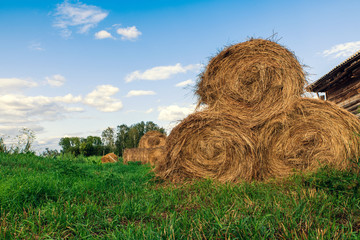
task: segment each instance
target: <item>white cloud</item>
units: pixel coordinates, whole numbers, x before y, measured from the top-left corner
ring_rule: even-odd
[[[25,96],[21,94],[8,94],[0,96],[0,112],[2,113],[0,116],[0,123],[4,126],[10,126],[22,124],[37,124],[42,121],[52,121],[64,118],[66,113],[73,112],[67,110],[64,104],[78,103],[82,100],[80,96],[75,97],[70,94],[63,96],[53,97],[37,96]]]
[[[122,36],[121,39],[124,40],[134,40],[138,38],[142,33],[135,27],[137,26],[131,26],[133,27],[121,28],[117,29],[117,33]]]
[[[181,82],[176,84],[175,86],[178,87],[184,87],[188,85],[191,85],[195,83],[192,79],[187,79],[189,80],[183,81]]]
[[[336,45],[327,50],[324,50],[322,53],[325,57],[330,56],[334,57],[335,58],[344,57],[348,57],[360,50],[360,41],[356,41],[354,42],[349,42],[341,44]]]
[[[95,38],[97,39],[101,39],[112,38],[114,37],[110,34],[112,33],[110,33],[105,30],[102,30],[100,31],[96,33],[95,34]]]
[[[97,86],[95,90],[88,94],[85,98],[83,102],[88,105],[95,107],[98,110],[104,112],[114,112],[120,110],[123,106],[121,101],[110,97],[114,95],[115,94],[120,90],[118,88],[110,85],[99,85],[101,86]]]
[[[35,82],[27,80],[16,78],[0,78],[0,92],[19,91],[23,90],[25,88],[29,88],[38,86],[39,85]]]
[[[131,92],[130,90],[126,96],[127,97],[140,96],[151,95],[155,95],[157,94],[153,91],[137,90],[131,90]]]
[[[176,121],[181,120],[188,116],[190,114],[194,112],[196,106],[195,105],[191,105],[188,107],[181,107],[177,105],[169,105],[171,106],[162,107],[158,107],[159,114],[158,117],[159,120],[168,121]]]
[[[59,87],[63,85],[64,84],[66,80],[65,77],[59,74],[57,74],[50,77],[47,77],[45,78],[47,83],[48,84],[55,87]]]
[[[103,10],[96,6],[88,5],[78,2],[73,4],[68,2],[69,1],[65,1],[57,6],[56,10],[54,14],[55,17],[54,26],[61,29],[63,37],[70,37],[72,32],[70,29],[74,27],[77,28],[79,33],[88,33],[89,29],[95,27],[97,24],[108,16],[108,12]]]
[[[154,110],[155,109],[151,108],[149,109],[145,112],[145,113],[149,114],[153,112]]]
[[[125,82],[131,82],[135,80],[162,80],[167,79],[174,75],[181,73],[185,73],[189,71],[198,71],[203,66],[200,64],[191,64],[186,66],[182,66],[179,62],[175,65],[165,66],[160,66],[154,67],[143,72],[137,71],[135,71],[126,76],[125,80],[127,81]]]
[[[32,43],[28,46],[30,50],[39,51],[45,51],[45,49],[40,45],[42,44],[38,42],[34,42]]]

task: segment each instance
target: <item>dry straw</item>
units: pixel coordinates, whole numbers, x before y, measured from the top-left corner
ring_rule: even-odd
[[[206,104],[217,109],[234,111],[236,109],[236,116],[247,119],[246,124],[252,127],[261,124],[274,115],[286,110],[293,99],[299,97],[303,92],[304,86],[306,82],[303,70],[293,53],[278,44],[271,41],[260,39],[252,39],[226,48],[217,55],[211,59],[205,70],[200,76],[200,80],[198,83],[196,93],[199,97],[199,104]]]
[[[153,130],[155,131],[150,131],[144,134],[140,139],[138,147],[141,148],[154,148],[161,147],[165,145],[166,137],[163,133]]]
[[[101,162],[104,163],[113,163],[118,162],[118,156],[113,153],[108,153],[110,154],[107,154],[101,158]]]
[[[149,163],[153,165],[157,162],[163,157],[164,153],[164,148],[162,147],[159,147],[155,148],[135,148],[125,149],[123,155],[123,160],[124,164],[128,163],[129,162],[142,162],[140,163],[145,164]]]
[[[211,178],[216,179],[222,182],[235,182],[243,180],[251,180],[257,177],[257,172],[259,168],[255,151],[256,143],[256,137],[252,132],[245,128],[243,123],[236,116],[219,112],[205,110],[205,111],[193,113],[185,119],[173,129],[167,139],[164,158],[157,162],[155,170],[158,176],[175,182],[190,178]]]
[[[262,169],[262,173],[265,178],[272,177],[283,177],[288,175],[295,171],[311,171],[325,165],[331,166],[340,170],[346,169],[352,165],[352,160],[356,160],[359,156],[360,150],[360,144],[359,140],[360,126],[359,120],[352,114],[332,103],[314,99],[303,98],[293,102],[290,110],[268,121],[259,132],[259,140],[258,144]]]

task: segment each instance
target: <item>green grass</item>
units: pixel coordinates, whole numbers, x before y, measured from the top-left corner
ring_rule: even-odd
[[[0,239],[164,239],[360,239],[360,176],[350,171],[340,172],[326,167],[314,174],[294,176],[284,180],[265,183],[220,184],[207,179],[191,183],[175,185],[157,180],[150,171],[151,167],[137,164],[124,165],[120,162],[115,164],[99,164],[97,159],[78,159],[64,158],[50,159],[29,155],[14,155],[0,154]]]

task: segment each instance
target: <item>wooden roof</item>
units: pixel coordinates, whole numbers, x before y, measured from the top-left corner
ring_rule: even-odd
[[[356,53],[334,68],[328,73],[323,76],[315,82],[306,88],[312,92],[325,92],[329,89],[343,84],[351,79],[358,78],[360,79],[360,51],[356,52]]]

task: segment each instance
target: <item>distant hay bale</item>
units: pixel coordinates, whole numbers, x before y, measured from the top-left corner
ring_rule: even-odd
[[[259,143],[260,160],[262,163],[262,174],[265,178],[270,177],[282,177],[287,176],[295,170],[300,171],[312,171],[324,165],[328,165],[340,170],[344,170],[352,165],[351,159],[357,161],[360,151],[360,143],[359,139],[360,127],[360,122],[355,116],[343,109],[332,103],[320,100],[303,98],[293,102],[291,109],[285,113],[273,118],[266,123],[263,128],[259,129]]]
[[[113,153],[108,153],[110,154],[107,154],[101,158],[101,162],[104,163],[113,163],[118,162],[118,156]]]
[[[123,154],[124,164],[130,162],[135,162],[139,161],[143,164],[151,163],[149,164],[153,165],[163,157],[164,152],[164,148],[163,147],[160,147],[156,148],[135,148],[125,149]]]
[[[141,138],[139,142],[138,148],[152,148],[161,147],[165,145],[166,140],[166,136],[162,133],[154,130],[155,131],[150,131],[144,134]]]
[[[236,115],[249,120],[245,123],[251,127],[261,124],[268,119],[277,114],[286,110],[294,98],[300,97],[303,92],[306,81],[304,71],[293,53],[275,42],[259,39],[254,39],[228,47],[211,59],[205,70],[201,75],[198,83],[196,93],[199,97],[198,105],[205,104],[216,109],[221,110],[237,111]]]
[[[256,138],[251,130],[243,127],[243,123],[236,116],[224,113],[204,110],[206,111],[196,112],[190,115],[173,129],[167,139],[165,149],[164,157],[156,163],[155,172],[161,178],[176,182],[186,179],[195,178],[211,178],[216,179],[222,182],[236,182],[244,180],[257,179],[258,164],[255,150]]]

